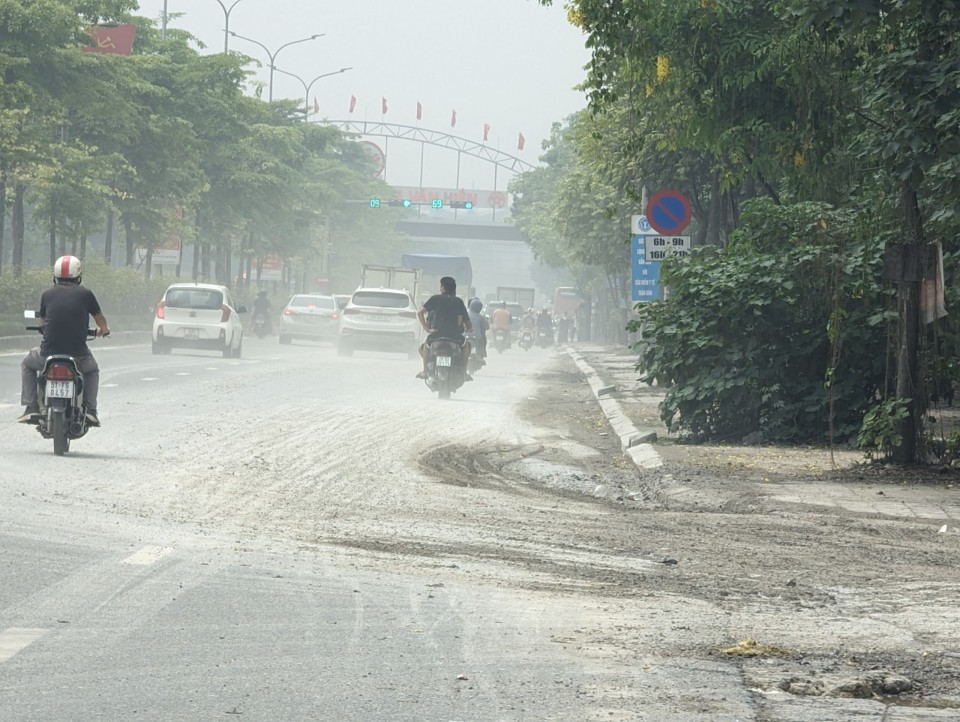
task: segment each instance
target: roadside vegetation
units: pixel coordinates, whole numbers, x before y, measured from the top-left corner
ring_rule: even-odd
[[[628,326],[635,335],[641,378],[666,388],[661,417],[682,439],[858,443],[874,456],[910,463],[928,458],[930,405],[948,403],[957,384],[960,215],[960,0],[760,0],[725,2],[714,0],[567,0],[570,22],[583,30],[593,54],[585,82],[591,107],[556,128],[542,155],[544,166],[515,180],[516,218],[545,262],[569,268],[585,289],[629,299],[629,216],[640,212],[644,190],[678,189],[691,199],[693,254],[662,263],[661,282],[668,291],[664,300],[636,305]],[[936,303],[937,258],[943,255],[945,309]]]
[[[265,102],[253,80],[254,59],[236,52],[200,55],[196,41],[183,30],[169,29],[164,40],[154,20],[136,16],[136,0],[0,0],[0,324],[19,327],[20,311],[34,306],[39,292],[49,283],[52,260],[66,252],[81,256],[106,308],[150,308],[164,287],[152,262],[153,251],[174,240],[197,245],[200,252],[177,269],[178,277],[238,286],[241,299],[267,256],[282,258],[291,286],[308,287],[318,275],[355,279],[361,263],[378,258],[398,241],[391,212],[367,213],[357,200],[385,194],[382,181],[374,179],[370,162],[357,144],[333,127],[307,122],[306,109],[291,101]],[[91,25],[136,24],[132,55],[85,53]],[[119,264],[139,272],[111,272]]]

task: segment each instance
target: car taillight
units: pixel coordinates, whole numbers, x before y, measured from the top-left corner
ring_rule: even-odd
[[[227,322],[229,320],[231,312],[230,308],[225,304],[221,305],[222,312],[221,323]]]
[[[343,314],[346,315],[354,315],[362,313],[360,309],[352,308],[347,308],[343,310]]]
[[[47,369],[46,378],[49,380],[65,381],[74,379],[75,375],[72,369],[68,366],[60,364],[53,364]]]
[[[165,319],[165,302],[161,301],[156,308],[156,317],[159,319]]]
[[[293,310],[289,308],[285,308],[283,312],[284,317],[285,316],[291,316],[295,314]]]
[[[332,319],[337,319],[339,318],[339,314],[337,312],[333,312],[329,314],[329,317]]]
[[[417,318],[417,313],[412,311],[400,311],[399,316],[406,318]]]

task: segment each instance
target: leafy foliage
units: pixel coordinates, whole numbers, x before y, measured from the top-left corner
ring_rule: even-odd
[[[783,207],[759,198],[748,206],[743,225],[725,249],[705,249],[684,260],[663,262],[662,281],[670,289],[666,301],[638,305],[639,318],[631,327],[642,335],[637,347],[643,380],[663,386],[667,394],[660,413],[670,429],[693,440],[714,439],[804,442],[825,440],[831,427],[839,440],[855,438],[862,416],[884,388],[887,313],[882,312],[887,296],[877,281],[882,248],[870,238],[852,244],[846,239],[863,237],[855,215],[813,203]],[[842,317],[840,337],[832,339],[828,330],[835,313]]]

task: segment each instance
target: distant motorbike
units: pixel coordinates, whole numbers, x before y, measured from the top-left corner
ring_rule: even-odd
[[[537,343],[540,348],[547,348],[553,345],[553,336],[552,329],[548,329],[544,327],[539,327],[538,332]]]
[[[268,320],[265,313],[255,313],[251,320],[254,334],[259,338],[264,338],[269,334],[270,330]]]
[[[533,331],[530,329],[522,329],[519,342],[520,347],[527,351],[534,346],[534,340]]]
[[[509,338],[507,329],[495,329],[493,338],[494,346],[497,352],[501,353],[509,348]]]
[[[471,336],[468,339],[472,346],[473,350],[469,357],[468,364],[468,371],[471,375],[477,373],[485,364],[483,354],[475,337]]]
[[[89,429],[86,419],[83,401],[83,376],[74,357],[67,355],[51,355],[46,358],[44,367],[37,375],[38,398],[40,417],[37,428],[43,439],[53,439],[55,455],[61,456],[69,451],[71,441],[83,437]],[[29,319],[37,319],[37,314],[33,311],[25,311],[24,316]],[[27,330],[42,331],[42,326],[26,326]],[[96,337],[96,330],[87,330],[87,337]]]
[[[429,350],[426,384],[431,391],[435,391],[440,399],[449,399],[452,393],[459,389],[465,382],[465,375],[463,367],[463,351],[459,343],[451,339],[439,338],[430,343]]]

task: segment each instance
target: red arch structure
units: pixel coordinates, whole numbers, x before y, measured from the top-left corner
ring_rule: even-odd
[[[413,126],[394,124],[377,121],[329,120],[317,120],[312,122],[335,126],[346,132],[362,136],[376,136],[413,141],[449,149],[487,161],[496,166],[515,173],[533,170],[535,166],[519,158],[486,145],[444,132],[431,130]]]

